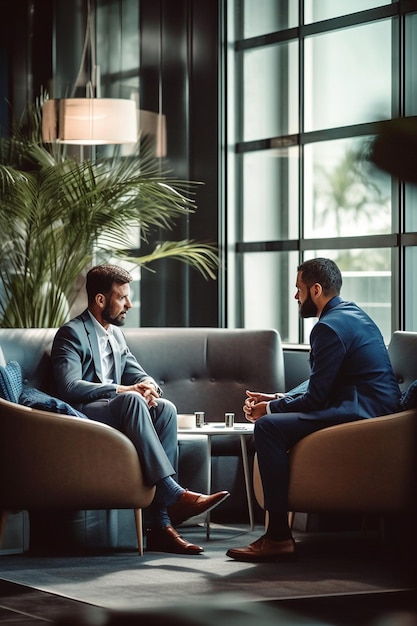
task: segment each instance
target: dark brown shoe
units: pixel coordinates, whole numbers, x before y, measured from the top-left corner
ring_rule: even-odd
[[[176,503],[168,508],[168,514],[174,527],[188,519],[195,516],[209,511],[218,505],[230,495],[228,491],[223,491],[210,495],[199,494],[191,491],[185,490],[180,496]]]
[[[193,544],[184,540],[172,526],[167,526],[162,529],[147,529],[147,551],[165,552],[170,553],[190,555],[194,555],[202,553],[204,551],[202,547]]]
[[[251,544],[245,547],[236,548],[232,548],[227,551],[226,555],[238,561],[251,562],[260,562],[275,561],[296,560],[296,550],[293,538],[281,541],[275,541],[270,539],[264,535]]]

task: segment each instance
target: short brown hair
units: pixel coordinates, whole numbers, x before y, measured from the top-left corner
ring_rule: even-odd
[[[119,266],[107,264],[108,265],[98,265],[90,269],[87,274],[86,281],[86,288],[88,300],[90,303],[94,299],[97,294],[101,293],[107,296],[111,291],[114,283],[119,284],[123,284],[130,283],[133,279],[130,273]]]

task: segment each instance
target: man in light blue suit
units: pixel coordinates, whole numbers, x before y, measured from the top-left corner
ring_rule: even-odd
[[[125,323],[127,312],[131,308],[130,291],[131,274],[114,265],[100,265],[88,271],[86,285],[89,307],[80,315],[62,326],[55,336],[52,349],[52,362],[58,395],[89,418],[106,424],[119,430],[129,437],[136,449],[148,485],[156,485],[155,501],[152,505],[153,517],[152,525],[147,534],[147,549],[182,554],[200,554],[204,548],[185,541],[173,527],[191,517],[205,512],[220,504],[229,494],[225,491],[210,495],[199,494],[183,489],[174,479],[177,450],[177,418],[175,406],[168,400],[161,398],[161,390],[153,378],[147,374],[130,351],[120,327]]]
[[[306,435],[332,425],[394,413],[400,410],[400,392],[381,333],[369,316],[353,302],[345,301],[339,296],[343,278],[337,265],[329,259],[319,258],[304,262],[298,269],[295,297],[299,305],[299,313],[302,318],[318,317],[310,336],[310,377],[307,384],[294,393],[267,394],[249,391],[243,408],[248,420],[255,424],[254,436],[264,494],[265,508],[269,514],[269,522],[265,535],[247,547],[229,549],[227,555],[240,561],[274,561],[296,558],[296,548],[288,523],[288,489],[289,475],[287,451]]]

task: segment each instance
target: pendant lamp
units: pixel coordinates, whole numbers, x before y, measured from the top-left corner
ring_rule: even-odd
[[[68,98],[66,99],[51,99],[46,101],[43,106],[42,121],[42,137],[44,142],[59,142],[65,144],[90,145],[136,143],[138,137],[136,106],[135,100],[106,98]]]
[[[105,98],[97,97],[100,92],[99,68],[95,63],[95,52],[93,32],[93,22],[90,5],[90,0],[87,0],[87,17],[85,38],[80,67],[73,91],[78,84],[82,75],[88,48],[91,55],[91,78],[86,85],[86,91],[88,95],[84,98],[74,97],[59,99],[49,99],[43,104],[42,119],[42,140],[47,143],[56,142],[68,144],[87,145],[136,143],[138,139],[138,129],[136,104],[134,100],[113,98]]]

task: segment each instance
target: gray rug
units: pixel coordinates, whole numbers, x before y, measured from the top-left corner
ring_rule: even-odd
[[[409,588],[408,576],[399,563],[393,562],[381,547],[378,536],[371,533],[295,533],[299,556],[298,562],[254,564],[239,563],[227,558],[224,554],[229,547],[248,544],[262,534],[262,527],[252,532],[213,525],[211,539],[206,543],[204,527],[188,527],[181,532],[189,540],[204,546],[204,554],[188,557],[147,552],[141,559],[134,551],[77,556],[54,556],[46,557],[19,555],[0,557],[0,578],[109,609],[140,609],[174,605],[192,601],[209,601],[215,593],[217,598],[222,594],[250,601],[386,592]]]

